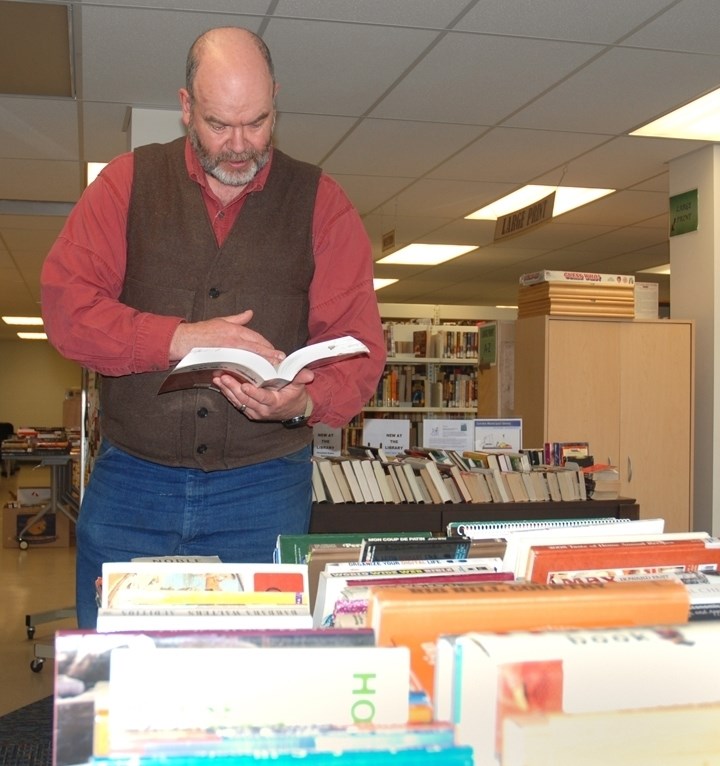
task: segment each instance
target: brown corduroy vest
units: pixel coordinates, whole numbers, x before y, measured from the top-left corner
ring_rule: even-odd
[[[264,190],[249,195],[224,245],[217,245],[198,186],[188,176],[184,159],[184,138],[163,146],[158,144],[137,148],[127,231],[128,255],[122,301],[142,312],[181,316],[190,322],[238,313],[249,308],[255,312],[250,327],[268,338],[274,346],[288,353],[307,344],[308,292],[313,273],[312,220],[320,170],[274,150],[272,165]],[[100,395],[101,433],[112,443],[138,457],[171,466],[193,467],[208,471],[248,465],[292,453],[310,442],[313,432],[308,428],[288,430],[278,423],[252,422],[236,411],[219,393],[205,389],[156,394],[166,370],[118,377],[102,377]]]

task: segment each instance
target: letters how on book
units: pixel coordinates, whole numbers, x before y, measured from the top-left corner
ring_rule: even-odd
[[[563,628],[604,627],[639,625],[662,625],[684,623],[689,620],[690,602],[688,593],[683,583],[667,580],[546,585],[516,581],[476,584],[412,585],[384,586],[371,590],[368,600],[366,625],[374,630],[378,646],[407,646],[411,652],[411,665],[415,683],[433,698],[434,682],[434,647],[438,635],[476,631],[502,631]]]
[[[438,667],[438,672],[453,673],[455,707],[452,714],[459,742],[473,746],[476,766],[499,766],[503,761],[502,731],[504,719],[515,714],[536,712],[577,714],[617,710],[634,710],[678,705],[720,702],[720,665],[717,661],[717,650],[720,640],[720,623],[712,622],[649,627],[623,627],[589,630],[470,634],[456,637],[453,667]]]
[[[159,389],[159,393],[197,387],[213,388],[212,379],[220,374],[231,374],[243,382],[250,382],[257,386],[278,389],[290,383],[301,369],[318,367],[352,357],[369,353],[367,346],[350,335],[339,338],[315,343],[292,352],[276,366],[255,352],[237,348],[199,347],[191,349],[168,375]]]
[[[122,750],[150,732],[167,738],[196,730],[228,729],[240,723],[261,726],[281,723],[288,725],[383,723],[406,723],[409,715],[409,656],[406,647],[292,647],[228,649],[215,647],[157,649],[140,640],[111,651],[108,696],[109,737],[112,749]]]

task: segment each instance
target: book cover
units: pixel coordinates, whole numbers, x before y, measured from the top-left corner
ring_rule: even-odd
[[[101,608],[109,609],[135,608],[145,606],[153,607],[198,606],[255,606],[308,605],[308,583],[307,566],[300,564],[245,564],[202,562],[164,562],[134,561],[130,562],[105,562],[102,567]]]
[[[508,534],[503,566],[508,571],[514,571],[517,577],[526,578],[528,550],[531,545],[560,544],[576,542],[593,538],[593,542],[603,542],[615,539],[645,539],[651,535],[663,535],[664,520],[660,518],[630,520],[624,519],[614,519],[609,523],[602,523],[601,529],[594,523],[570,525],[562,529],[553,528],[514,531]],[[707,536],[706,533],[671,533],[675,535]]]
[[[67,766],[107,757],[179,755],[210,747],[219,756],[232,754],[234,735],[251,727],[282,726],[286,734],[293,734],[293,727],[373,725],[406,725],[409,711],[409,658],[405,648],[379,650],[372,645],[370,632],[362,629],[340,630],[336,631],[214,632],[101,634],[78,631],[61,631],[56,635],[55,737],[56,766]]]
[[[680,625],[584,630],[470,634],[459,637],[455,644],[455,704],[453,709],[458,741],[474,748],[476,766],[498,766],[502,759],[503,747],[502,735],[504,719],[519,713],[551,714],[556,713],[576,714],[654,708],[687,704],[698,705],[720,701],[720,666],[716,661],[720,625],[713,622]]]
[[[343,359],[369,353],[367,345],[350,336],[314,343],[293,352],[275,366],[259,354],[244,349],[205,347],[194,348],[179,361],[163,382],[158,393],[162,393],[196,387],[214,388],[211,380],[219,374],[231,374],[243,382],[249,382],[260,387],[279,389],[291,382],[300,370],[337,362]]]
[[[313,610],[313,627],[320,628],[327,625],[333,613],[335,604],[342,589],[347,586],[350,579],[376,578],[398,578],[422,576],[429,573],[434,574],[482,573],[499,568],[501,561],[497,556],[460,561],[453,560],[419,561],[343,564],[328,564],[319,576]]]
[[[639,582],[604,582],[567,585],[545,585],[518,581],[475,584],[448,584],[440,586],[407,585],[387,586],[373,590],[368,601],[367,626],[375,631],[377,644],[381,646],[406,646],[410,648],[412,670],[417,683],[432,698],[434,679],[434,645],[440,633],[461,633],[475,630],[492,631],[528,630],[532,629],[597,627],[683,623],[689,621],[689,596],[682,583],[665,580]]]
[[[700,571],[717,572],[720,568],[720,541],[716,538],[694,539],[667,539],[606,542],[591,542],[551,545],[534,545],[530,547],[525,579],[538,583],[568,582],[587,581],[590,577],[602,580],[611,580],[625,574],[659,571],[671,572]]]

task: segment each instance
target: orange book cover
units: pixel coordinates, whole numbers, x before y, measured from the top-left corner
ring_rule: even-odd
[[[436,638],[442,634],[458,634],[473,631],[505,631],[680,624],[688,622],[690,608],[687,590],[682,583],[669,580],[642,580],[644,581],[582,583],[566,585],[547,585],[517,581],[492,583],[384,586],[370,589],[366,625],[374,630],[377,646],[407,646],[410,650],[412,683],[426,691],[431,698],[434,684],[434,651]]]
[[[526,580],[536,583],[567,583],[586,581],[609,581],[622,577],[691,571],[718,571],[720,567],[720,541],[716,538],[698,539],[627,541],[536,546],[532,546],[529,551]]]

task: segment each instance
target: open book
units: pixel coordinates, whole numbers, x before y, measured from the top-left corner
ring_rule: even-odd
[[[196,387],[213,387],[212,378],[221,373],[230,373],[243,382],[250,382],[257,386],[278,389],[290,383],[300,370],[307,367],[311,368],[370,352],[366,345],[351,336],[343,337],[308,345],[291,353],[276,366],[255,352],[236,348],[206,347],[192,348],[168,375],[158,391],[160,393]]]

